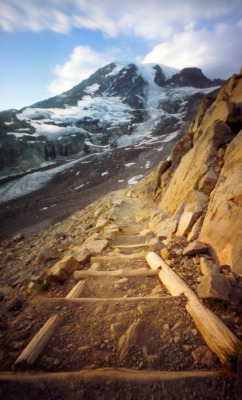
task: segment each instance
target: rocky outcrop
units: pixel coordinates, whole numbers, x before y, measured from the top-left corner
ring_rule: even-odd
[[[242,130],[228,146],[225,155],[224,160],[225,164],[221,171],[219,179],[211,196],[206,215],[201,231],[200,239],[210,244],[215,252],[220,264],[226,264],[230,265],[233,271],[242,275],[242,249],[241,245],[242,241]]]
[[[160,212],[157,210],[151,217],[150,226],[159,236],[185,235],[189,241],[198,239],[208,246],[209,253],[218,264],[228,264],[235,273],[242,274],[242,251],[241,247],[242,239],[242,132],[242,102],[242,75],[234,75],[220,90],[215,100],[211,103],[211,95],[204,100],[197,115],[191,124],[186,136],[179,141],[171,153],[171,166],[162,174],[158,170],[158,176],[160,184],[160,194],[156,197]]]

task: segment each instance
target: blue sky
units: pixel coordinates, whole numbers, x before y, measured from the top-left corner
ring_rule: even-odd
[[[242,61],[242,0],[121,0],[0,0],[0,86],[1,90],[0,109],[20,108],[67,90],[87,77],[97,69],[113,61],[130,61],[142,63],[158,63],[168,65],[179,69],[190,66],[200,67],[209,78],[227,78],[240,70]]]

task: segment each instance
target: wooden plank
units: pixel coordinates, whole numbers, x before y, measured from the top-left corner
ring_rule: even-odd
[[[28,365],[33,365],[38,357],[42,352],[50,339],[54,333],[55,330],[59,321],[59,315],[55,315],[48,319],[48,320],[33,338],[15,362],[12,368],[14,368],[18,365],[25,363],[30,364]]]
[[[60,321],[59,315],[55,315],[50,317],[40,330],[36,334],[20,355],[13,365],[13,369],[19,365],[24,364],[33,365],[39,357],[53,335],[57,326]],[[83,289],[84,281],[77,283],[66,296],[66,299],[72,299],[79,296]]]
[[[206,379],[216,377],[224,377],[227,375],[223,372],[219,371],[167,371],[143,370],[137,370],[125,368],[116,368],[108,367],[106,368],[100,368],[92,370],[84,369],[79,371],[63,372],[46,372],[26,373],[8,373],[3,372],[0,376],[0,382],[21,382],[25,383],[30,382],[36,382],[47,381],[51,382],[62,381],[66,383],[68,379],[72,379],[85,380],[85,382],[96,381],[106,381],[117,382],[121,381],[126,382],[134,382],[147,383],[167,381],[172,381],[188,379]]]
[[[66,298],[69,299],[74,298],[78,298],[81,294],[83,290],[84,285],[84,281],[81,281],[77,283],[67,295]]]
[[[135,244],[131,245],[113,245],[110,247],[115,248],[122,248],[127,249],[136,248],[145,247],[149,247],[149,244]]]
[[[119,270],[115,270],[111,271],[110,270],[100,271],[82,270],[78,270],[74,272],[74,278],[75,280],[80,279],[82,279],[90,277],[143,277],[154,276],[159,274],[159,270],[139,269],[140,270],[120,269]]]
[[[147,256],[147,252],[141,252],[137,253],[128,255],[122,254],[113,254],[109,256],[108,255],[104,256],[95,256],[91,257],[91,263],[98,262],[102,262],[102,261],[106,262],[107,261],[111,261],[115,259],[115,261],[118,260],[125,261],[123,260],[137,259],[141,259],[146,257]]]
[[[73,298],[69,299],[65,298],[50,297],[41,297],[35,307],[40,307],[45,306],[46,310],[49,307],[53,308],[53,307],[58,305],[62,306],[63,305],[74,304],[78,305],[87,304],[94,304],[98,303],[107,302],[112,303],[110,302],[123,303],[129,302],[158,301],[156,300],[173,301],[181,296],[173,296],[175,297],[167,296],[150,296],[144,297],[138,296],[140,297],[124,297],[102,298],[97,298],[89,297],[83,298]]]
[[[176,296],[184,294],[188,300],[186,307],[187,310],[193,319],[198,329],[206,342],[213,352],[215,352],[220,359],[222,363],[225,363],[227,354],[232,354],[240,344],[239,340],[219,318],[210,310],[205,307],[194,292],[189,287],[175,272],[168,267],[162,258],[155,253],[152,252],[147,255],[147,261],[151,268],[157,269],[160,265],[162,269],[159,275],[160,280],[167,288],[172,295],[172,296]]]

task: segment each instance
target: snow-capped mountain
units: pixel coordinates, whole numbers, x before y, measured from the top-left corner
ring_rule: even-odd
[[[187,68],[181,71],[161,65],[151,64],[142,65],[131,63],[120,62],[110,64],[100,69],[88,78],[67,92],[19,110],[9,110],[0,113],[0,174],[2,186],[0,190],[0,203],[38,189],[59,174],[77,164],[85,164],[95,159],[93,168],[97,168],[96,161],[119,157],[124,169],[128,161],[136,162],[138,154],[153,150],[152,158],[147,169],[154,167],[161,157],[167,156],[170,150],[170,144],[174,144],[186,130],[191,120],[194,116],[204,95],[212,91],[223,82],[219,80],[211,81],[203,75],[202,71],[196,68]],[[80,188],[87,184],[87,180],[79,170],[77,182]],[[35,173],[32,169],[39,169]]]

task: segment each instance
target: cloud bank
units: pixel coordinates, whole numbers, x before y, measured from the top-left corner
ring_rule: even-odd
[[[166,64],[180,69],[189,66],[200,67],[211,78],[217,77],[228,78],[232,73],[240,71],[242,56],[242,48],[240,41],[242,34],[242,21],[241,0],[169,0],[151,0],[147,3],[136,0],[86,0],[0,0],[0,29],[7,32],[26,31],[40,32],[50,30],[60,34],[69,34],[73,28],[98,31],[104,36],[112,41],[115,47],[115,39],[121,36],[128,41],[129,37],[142,39],[150,48],[149,54],[143,54],[142,63],[150,62]],[[68,89],[88,76],[98,68],[116,59],[123,58],[122,53],[108,49],[102,53],[95,51],[88,46],[78,46],[73,51],[68,61],[63,66],[57,65],[53,70],[56,77],[48,89],[53,95]]]
[[[53,72],[56,77],[49,87],[49,92],[53,95],[59,94],[70,89],[75,85],[81,82],[82,80],[87,78],[99,68],[115,60],[117,60],[119,51],[118,49],[114,48],[107,49],[106,51],[101,53],[93,50],[88,46],[78,46],[74,48],[69,60],[63,65],[59,65],[55,66]]]

